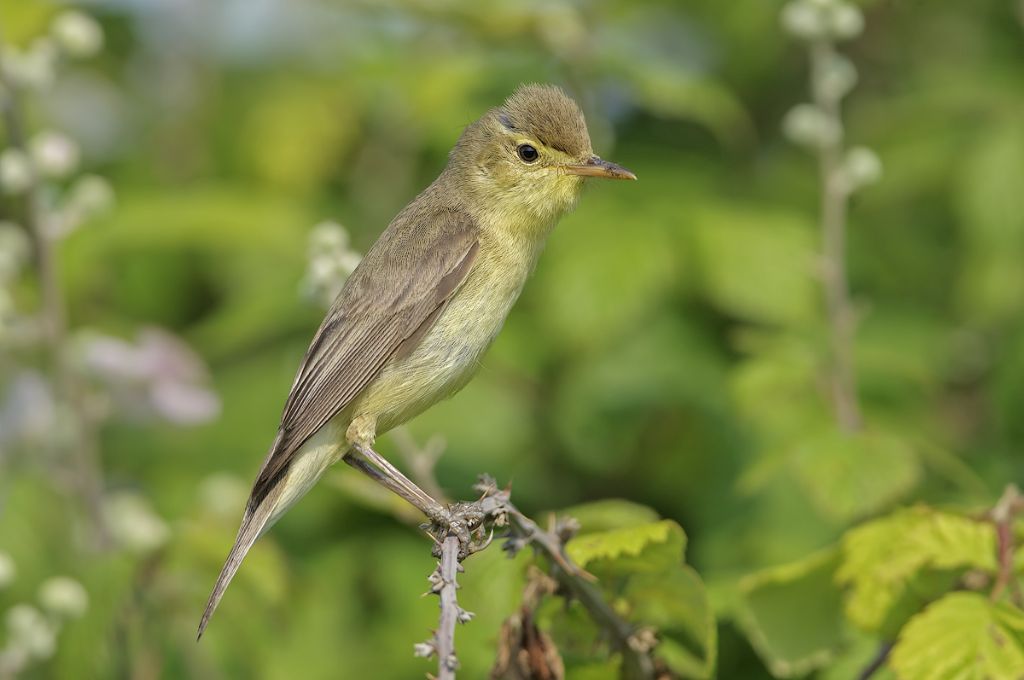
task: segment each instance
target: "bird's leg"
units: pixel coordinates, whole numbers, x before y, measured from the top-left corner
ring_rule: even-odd
[[[344,461],[395,493],[421,511],[431,521],[426,527],[434,530],[433,534],[441,536],[452,535],[458,537],[462,547],[460,559],[474,551],[474,532],[481,526],[485,516],[476,503],[459,503],[447,508],[421,489],[388,461],[369,446],[359,443],[351,443],[352,450],[343,457]]]
[[[421,511],[433,522],[441,522],[447,515],[445,507],[421,489],[388,461],[369,446],[353,443],[351,451],[344,456],[345,462],[364,473],[408,502]]]

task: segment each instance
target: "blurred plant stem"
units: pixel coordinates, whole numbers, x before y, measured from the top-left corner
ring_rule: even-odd
[[[103,481],[95,423],[89,412],[84,386],[70,361],[67,332],[66,305],[57,270],[57,242],[47,233],[45,209],[39,189],[38,173],[34,172],[32,179],[21,197],[23,223],[32,241],[35,254],[41,301],[39,313],[42,334],[53,374],[53,380],[58,397],[68,406],[66,416],[72,420],[68,429],[71,434],[61,442],[75,468],[74,482],[90,523],[92,541],[98,550],[110,546],[110,536],[103,513]],[[28,145],[17,84],[8,80],[0,72],[0,100],[8,147],[28,155]],[[0,51],[5,46],[0,38]]]
[[[1013,589],[1012,597],[1018,606],[1024,607],[1019,582],[1013,579],[1015,547],[1014,534],[1014,522],[1019,515],[1024,514],[1024,497],[1017,486],[1011,483],[1007,485],[1002,495],[988,515],[996,528],[998,559],[999,568],[996,579],[990,594],[990,600],[997,602],[1009,586]]]
[[[857,394],[857,384],[853,360],[853,346],[856,318],[850,299],[846,263],[846,251],[847,213],[849,192],[843,169],[843,141],[840,105],[841,94],[822,86],[812,86],[814,102],[823,113],[829,126],[837,134],[824,136],[818,148],[819,167],[822,190],[820,221],[822,244],[822,281],[824,289],[830,348],[829,386],[838,424],[844,431],[855,432],[862,427],[862,419]],[[837,58],[834,46],[828,40],[818,40],[810,45],[812,78],[823,78]]]

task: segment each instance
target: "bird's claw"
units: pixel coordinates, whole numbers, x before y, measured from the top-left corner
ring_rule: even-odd
[[[486,548],[492,538],[487,535],[485,526],[486,514],[477,503],[458,502],[448,507],[436,515],[431,517],[426,529],[437,541],[434,552],[439,554],[441,542],[448,536],[454,536],[458,538],[460,546],[459,557],[460,561],[472,554]]]

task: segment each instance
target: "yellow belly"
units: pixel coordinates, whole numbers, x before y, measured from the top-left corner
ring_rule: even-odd
[[[492,267],[486,260],[505,256],[482,248],[480,259],[415,350],[407,356],[388,365],[353,404],[350,417],[367,416],[376,421],[376,433],[380,434],[414,417],[437,402],[455,393],[468,382],[479,367],[481,358],[500,330],[506,317],[520,292],[532,266],[532,258],[524,258],[516,267]]]

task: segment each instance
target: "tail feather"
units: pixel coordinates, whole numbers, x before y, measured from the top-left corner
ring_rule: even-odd
[[[272,491],[269,495],[264,497],[255,508],[247,508],[234,544],[223,566],[207,603],[198,628],[197,641],[201,638],[210,620],[225,592],[252,546],[275,516],[274,512],[279,494]]]
[[[206,606],[198,630],[197,640],[201,638],[214,612],[245,557],[257,539],[299,499],[307,493],[327,468],[345,453],[347,446],[339,443],[339,437],[329,428],[324,428],[308,441],[291,462],[286,474],[274,481],[269,489],[253,490],[235,542],[220,573]]]

